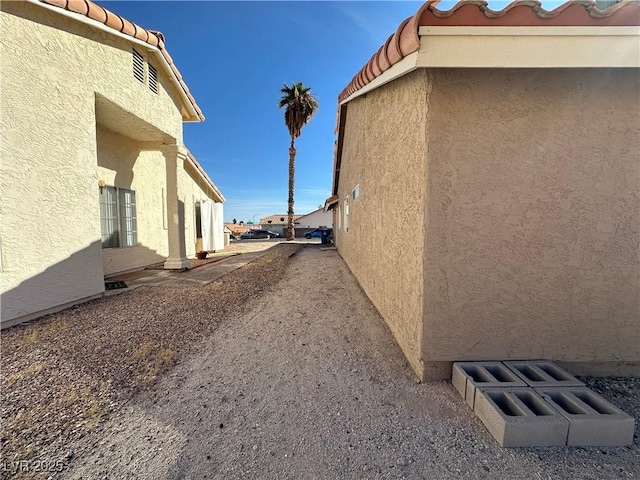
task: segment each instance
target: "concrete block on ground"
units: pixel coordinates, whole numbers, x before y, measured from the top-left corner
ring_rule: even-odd
[[[476,362],[456,362],[453,367],[452,374],[452,382],[467,404],[473,409],[476,395],[477,388],[513,387],[526,386],[526,383],[522,380],[503,364],[497,361],[478,361]]]
[[[567,440],[567,446],[619,446],[628,445],[633,443],[634,426],[635,422],[633,418],[613,405],[601,396],[585,387],[541,387],[534,390],[562,415],[569,420],[569,430]]]
[[[573,387],[580,386],[584,386],[584,383],[563,369],[552,362],[543,360],[530,360],[526,361],[504,361],[503,363],[528,385],[532,387],[551,387],[568,386]]]
[[[498,443],[504,447],[561,446],[566,445],[570,421],[548,404],[530,387],[523,387],[483,388],[477,389],[474,411]]]

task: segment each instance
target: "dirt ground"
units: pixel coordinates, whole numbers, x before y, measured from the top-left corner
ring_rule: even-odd
[[[255,253],[245,254],[255,260],[223,276],[225,281],[180,282],[185,275],[199,277],[207,275],[217,278],[220,269],[228,271],[230,261],[235,263],[236,258],[180,274],[168,286],[154,287],[148,286],[99,299],[2,331],[1,338],[1,447],[0,478],[44,478],[67,467],[73,458],[82,455],[86,445],[79,441],[117,412],[135,395],[144,393],[177,362],[185,358],[223,322],[236,317],[248,309],[252,302],[274,286],[285,273],[289,256],[297,251],[300,245],[276,245],[257,259]]]
[[[203,289],[208,295],[199,308],[190,308],[199,290],[142,288],[107,301],[78,309],[83,320],[114,302],[109,311],[125,308],[125,300],[136,301],[141,311],[152,309],[162,328],[149,330],[133,343],[122,337],[123,342],[138,346],[146,334],[155,334],[151,359],[166,349],[176,351],[176,359],[166,365],[126,363],[132,376],[109,374],[108,366],[88,365],[107,379],[118,379],[129,396],[111,395],[116,405],[81,435],[59,434],[46,419],[30,413],[34,429],[49,433],[53,443],[45,444],[48,459],[63,459],[64,469],[50,478],[93,479],[315,478],[504,479],[591,479],[640,478],[640,439],[627,448],[500,448],[449,382],[419,384],[388,329],[335,250],[285,245]],[[628,379],[585,379],[594,388],[640,421],[640,381]],[[119,336],[150,328],[151,316],[144,322],[132,319],[135,325]],[[18,372],[28,369],[30,363],[21,363]],[[225,309],[214,298],[226,298]],[[98,352],[112,347],[99,343]],[[179,331],[165,338],[160,332]],[[29,398],[20,405],[28,410]],[[242,308],[230,306],[231,301],[241,304]],[[139,346],[128,355],[134,359]]]
[[[254,303],[249,311],[223,322],[196,350],[157,384],[82,442],[91,453],[74,461],[66,477],[74,479],[103,479],[262,478],[293,479],[307,478],[518,479],[576,478],[587,479],[640,478],[639,445],[617,448],[500,448],[448,382],[419,384],[386,326],[335,251],[304,247],[291,259],[285,279]],[[632,381],[631,387],[624,397],[637,407],[640,385]]]

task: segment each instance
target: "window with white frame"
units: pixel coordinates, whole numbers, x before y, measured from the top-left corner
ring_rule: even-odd
[[[128,247],[137,245],[137,224],[135,192],[131,190],[115,187],[106,186],[101,188],[100,197],[100,216],[102,248],[109,248]]]
[[[352,198],[355,200],[360,194],[360,188],[358,183],[354,188],[352,194]]]
[[[349,201],[347,197],[344,202],[344,231],[347,232],[349,231]]]

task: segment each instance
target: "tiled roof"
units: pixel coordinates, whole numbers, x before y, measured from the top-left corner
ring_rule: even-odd
[[[535,0],[521,0],[515,1],[499,11],[493,11],[487,7],[487,2],[482,0],[462,0],[449,11],[440,11],[436,7],[440,0],[429,0],[419,9],[415,15],[406,19],[343,90],[338,97],[339,104],[408,55],[417,51],[421,45],[418,33],[419,26],[636,26],[640,25],[640,0],[624,0],[600,11],[593,0],[571,0],[550,11],[543,9],[540,2]]]
[[[255,229],[259,229],[261,227],[258,225],[244,225],[229,223],[224,223],[225,227],[235,234],[238,234],[243,233],[247,231]]]
[[[169,66],[176,78],[178,85],[183,91],[196,112],[200,120],[206,119],[189,90],[180,73],[166,49],[163,35],[159,32],[145,29],[89,0],[38,0],[39,2],[66,10],[81,15],[98,22],[121,33],[144,42],[153,47],[157,48]]]
[[[260,223],[264,226],[269,225],[286,225],[288,220],[288,214],[274,214],[260,219]],[[293,215],[294,222],[303,215]],[[271,221],[271,224],[268,222]]]

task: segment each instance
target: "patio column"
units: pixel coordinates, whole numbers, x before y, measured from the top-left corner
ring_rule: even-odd
[[[187,157],[187,153],[186,148],[182,145],[165,145],[162,149],[166,162],[166,176],[167,192],[166,201],[168,229],[168,240],[169,254],[167,259],[164,264],[164,269],[181,269],[189,267],[189,261],[186,256],[185,233],[185,209],[184,202],[179,198],[178,181],[179,169],[183,168],[184,161]]]

